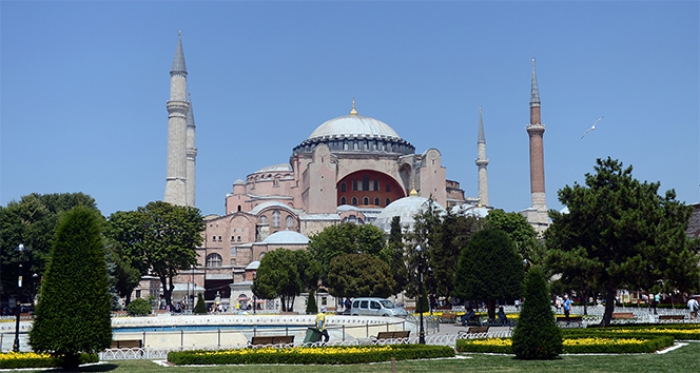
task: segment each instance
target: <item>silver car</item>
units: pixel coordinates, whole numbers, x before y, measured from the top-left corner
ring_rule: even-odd
[[[389,300],[383,298],[371,297],[364,298],[357,298],[353,300],[350,312],[351,315],[381,316],[394,317],[406,317],[407,313],[403,308],[397,307]]]

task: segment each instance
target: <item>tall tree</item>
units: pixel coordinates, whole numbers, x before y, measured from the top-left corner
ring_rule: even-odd
[[[524,268],[521,259],[512,242],[502,230],[487,228],[474,234],[466,248],[461,252],[455,279],[455,294],[463,300],[485,300],[488,307],[489,318],[495,318],[495,300],[512,300],[520,296],[522,282],[524,275]]]
[[[116,289],[120,297],[124,297],[127,305],[130,301],[131,293],[138,286],[142,276],[147,274],[149,267],[144,255],[143,243],[144,237],[142,215],[137,211],[118,211],[109,216],[105,230],[105,234],[108,240],[108,244],[109,254],[115,267],[114,273]]]
[[[437,206],[431,196],[426,203],[424,208],[420,212],[414,216],[414,222],[413,229],[405,234],[407,266],[410,277],[410,282],[406,289],[406,295],[410,297],[416,296],[419,292],[419,281],[420,275],[419,270],[423,271],[424,278],[427,277],[433,256],[434,248],[438,245],[440,232],[442,222],[441,213],[445,211]],[[427,294],[435,294],[435,288],[428,285],[435,285],[429,281],[425,281],[426,289]],[[423,251],[419,252],[415,249],[420,245]]]
[[[46,352],[63,357],[64,367],[68,370],[77,368],[81,352],[96,353],[110,346],[112,337],[110,309],[111,297],[108,290],[108,282],[105,257],[101,232],[101,217],[95,210],[80,206],[69,211],[62,217],[56,230],[49,262],[36,311],[33,326],[30,332],[30,343],[35,351]]]
[[[394,281],[394,286],[391,294],[398,294],[402,292],[408,283],[408,272],[406,264],[405,246],[404,246],[402,230],[399,216],[394,216],[391,222],[389,238],[386,246],[387,253],[386,257],[389,257],[389,264]]]
[[[632,167],[623,168],[622,162],[609,158],[596,160],[595,174],[586,173],[584,186],[574,183],[574,187],[566,186],[558,192],[559,200],[569,209],[568,213],[550,212],[552,224],[545,233],[548,252],[546,262],[553,272],[561,274],[564,280],[583,275],[592,288],[605,294],[606,306],[602,324],[607,326],[611,320],[617,290],[622,288],[649,289],[663,282],[672,283],[680,292],[695,290],[700,276],[697,264],[700,259],[697,242],[690,240],[685,233],[692,209],[675,200],[675,192],[671,190],[666,192],[664,197],[658,194],[659,183],[640,182],[632,177]]]
[[[335,257],[331,260],[330,267],[330,272],[328,278],[329,293],[339,298],[348,297],[352,298],[372,296],[386,298],[393,294],[394,280],[389,265],[383,261],[368,254],[343,254]]]
[[[97,211],[95,200],[91,197],[82,193],[63,193],[40,195],[42,194],[33,193],[22,197],[19,201],[10,201],[6,207],[0,207],[0,270],[2,294],[16,294],[17,288],[17,274],[19,258],[14,249],[21,243],[27,248],[23,258],[24,262],[25,273],[37,274],[36,279],[43,276],[51,248],[55,230],[60,214],[76,206],[84,206]]]
[[[288,249],[280,248],[267,253],[261,260],[257,272],[253,288],[256,296],[263,299],[271,299],[279,297],[282,305],[282,311],[293,312],[294,298],[300,294],[314,284],[314,279],[318,283],[318,273],[311,255],[304,250],[293,251]]]
[[[163,288],[164,297],[167,305],[172,305],[172,292],[174,288],[173,278],[182,270],[186,270],[196,263],[197,254],[195,248],[203,242],[201,233],[205,227],[202,216],[197,208],[186,206],[176,206],[165,202],[157,201],[138,208],[136,212],[118,212],[111,215],[109,221],[108,236],[119,244],[116,248],[117,252],[121,254],[125,265],[122,269],[129,270],[126,276],[135,276],[134,271],[144,274],[148,269],[152,275],[158,277]],[[120,291],[130,293],[129,289],[134,283],[130,277]]]
[[[543,247],[538,240],[538,235],[534,228],[528,222],[525,216],[516,212],[506,212],[501,209],[495,209],[490,211],[484,219],[486,224],[494,228],[502,230],[512,240],[522,259],[532,263],[542,263]]]
[[[317,234],[311,235],[308,250],[320,264],[321,268],[320,278],[325,283],[327,282],[329,270],[330,262],[335,256],[342,254],[348,254],[365,253],[376,257],[380,257],[384,260],[388,262],[388,258],[385,257],[386,250],[382,250],[385,246],[385,236],[384,232],[375,226],[370,224],[359,225],[352,223],[343,223],[327,227]]]

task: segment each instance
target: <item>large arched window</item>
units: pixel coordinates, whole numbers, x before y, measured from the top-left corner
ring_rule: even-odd
[[[285,224],[287,230],[293,230],[294,228],[294,220],[292,216],[288,216],[287,215]]]
[[[363,205],[369,205],[369,199],[368,197],[364,197],[363,200]]]
[[[276,228],[280,227],[280,225],[281,215],[279,210],[275,210],[272,214],[272,227]]]
[[[260,217],[259,221],[261,225],[267,225],[268,223],[268,221],[267,216],[264,215]]]
[[[222,266],[222,257],[218,254],[216,253],[212,253],[207,256],[206,263],[206,267],[209,268],[218,268]]]

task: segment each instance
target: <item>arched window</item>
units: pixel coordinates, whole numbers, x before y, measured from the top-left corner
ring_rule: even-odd
[[[280,220],[281,218],[280,213],[278,210],[274,210],[272,214],[272,227],[278,228],[279,226],[280,228]]]
[[[364,197],[363,200],[363,205],[369,205],[369,199],[368,197]]]
[[[352,197],[351,203],[353,206],[357,206],[358,202],[357,197]]]
[[[341,205],[343,205],[347,204],[347,200],[345,196],[342,196],[340,202]]]
[[[375,197],[374,200],[374,205],[379,206],[380,206],[380,199],[379,197]]]
[[[285,223],[287,231],[288,230],[293,230],[294,228],[294,220],[292,216],[287,216],[285,220],[287,221]]]
[[[341,192],[345,192],[347,191],[347,187],[345,182],[342,182],[340,186]]]
[[[241,205],[238,205],[237,207],[237,211],[240,212],[241,210]]]
[[[390,198],[386,198],[385,203],[386,207],[387,206],[391,203],[391,199]]]
[[[209,268],[218,268],[222,266],[222,257],[218,254],[216,253],[212,253],[207,256],[206,263],[206,267]]]
[[[266,252],[261,252],[259,255],[258,260],[263,260],[261,259],[265,256]]]
[[[261,225],[266,225],[268,224],[268,220],[266,216],[264,215],[262,216],[261,216],[259,221]]]
[[[367,175],[363,175],[362,182],[362,189],[363,191],[367,191],[371,190],[370,187],[370,183],[369,176]]]

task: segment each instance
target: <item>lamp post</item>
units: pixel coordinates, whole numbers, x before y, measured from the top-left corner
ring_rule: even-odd
[[[254,272],[253,275],[252,291],[253,295],[253,308],[254,314],[256,314],[257,304],[255,290],[256,272]]]
[[[418,244],[415,249],[419,256],[419,263],[418,267],[419,277],[419,298],[418,306],[420,323],[419,340],[419,344],[425,344],[425,336],[423,314],[422,306],[423,286],[423,255],[424,249]]]
[[[19,352],[20,350],[19,332],[20,328],[21,301],[22,287],[22,277],[23,273],[22,260],[22,255],[25,249],[25,247],[21,242],[15,250],[19,253],[19,261],[18,282],[18,286],[16,306],[16,314],[15,337],[13,347],[13,352]]]

